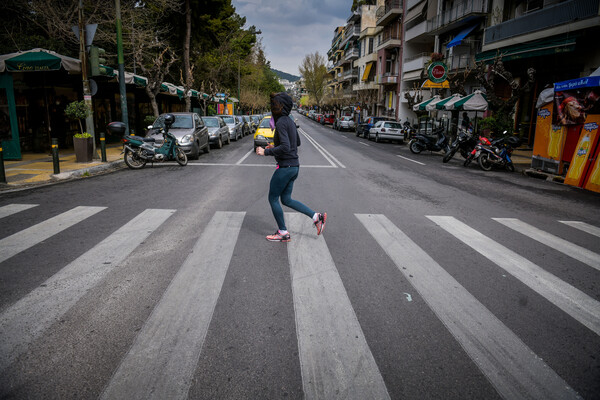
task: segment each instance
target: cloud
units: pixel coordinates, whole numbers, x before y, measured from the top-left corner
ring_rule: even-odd
[[[335,27],[346,25],[346,20],[350,15],[351,0],[280,0],[276,2],[272,0],[231,0],[238,14],[247,18],[247,26],[254,25],[262,32],[261,36],[266,55],[273,68],[293,74],[298,75],[298,67],[304,57],[317,51],[325,57],[331,45]]]

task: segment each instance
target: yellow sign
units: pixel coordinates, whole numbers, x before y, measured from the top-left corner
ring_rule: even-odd
[[[428,79],[422,84],[421,88],[426,88],[445,89],[449,89],[449,84],[447,80],[444,81],[440,83],[436,83]]]
[[[600,114],[588,115],[581,131],[579,140],[574,152],[572,161],[569,167],[564,183],[574,186],[581,186],[585,170],[593,149],[592,145],[596,143],[598,134],[598,129],[600,122]]]

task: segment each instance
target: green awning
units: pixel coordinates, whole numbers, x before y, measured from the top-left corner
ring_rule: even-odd
[[[1,55],[0,58],[0,72],[9,71],[25,72],[56,71],[62,68],[70,73],[81,73],[81,64],[79,60],[56,53],[52,51],[39,48],[35,48],[27,51]]]
[[[478,53],[475,58],[476,62],[487,62],[491,61],[497,56],[502,56],[502,61],[507,61],[532,57],[571,52],[575,50],[576,42],[576,37],[570,36],[568,37],[562,36],[560,37],[550,38],[501,48]]]

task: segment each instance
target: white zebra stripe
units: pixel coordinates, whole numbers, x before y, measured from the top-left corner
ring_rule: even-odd
[[[355,214],[360,221],[394,262],[400,271],[415,288],[500,394],[506,399],[555,399],[580,398],[577,394],[525,344],[424,251],[383,215]]]
[[[541,230],[515,218],[491,218],[494,220],[514,230],[539,242],[563,253],[577,260],[600,271],[600,255],[582,247],[569,242],[556,236]]]
[[[217,212],[213,217],[142,329],[116,372],[102,394],[102,399],[186,399],[206,335],[234,249],[234,245],[223,246],[223,243],[236,243],[245,214],[244,212]]]
[[[0,240],[0,263],[11,257],[39,243],[64,230],[105,209],[107,207],[87,207],[79,206],[72,209],[10,236]]]
[[[0,207],[0,219],[19,212],[38,206],[38,204],[10,204]]]
[[[598,237],[600,237],[600,228],[580,221],[558,221],[560,222],[567,225],[588,233]]]
[[[288,255],[291,273],[295,315],[302,377],[305,399],[390,399],[387,389],[367,343],[323,236],[317,236],[312,220],[301,214],[295,213],[286,213],[286,217],[292,229],[292,241],[288,245]]]
[[[0,371],[4,370],[17,357],[25,351],[31,342],[39,336],[63,315],[82,297],[122,261],[176,210],[155,210],[149,209],[141,213],[87,252],[66,266],[33,291],[3,312],[0,317]]]

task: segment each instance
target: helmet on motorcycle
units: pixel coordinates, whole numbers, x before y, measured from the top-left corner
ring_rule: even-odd
[[[515,136],[512,136],[507,139],[507,143],[511,146],[516,148],[520,144],[520,140],[519,138]]]
[[[168,128],[173,124],[175,120],[175,116],[172,114],[169,113],[164,115],[164,123],[167,128]]]

